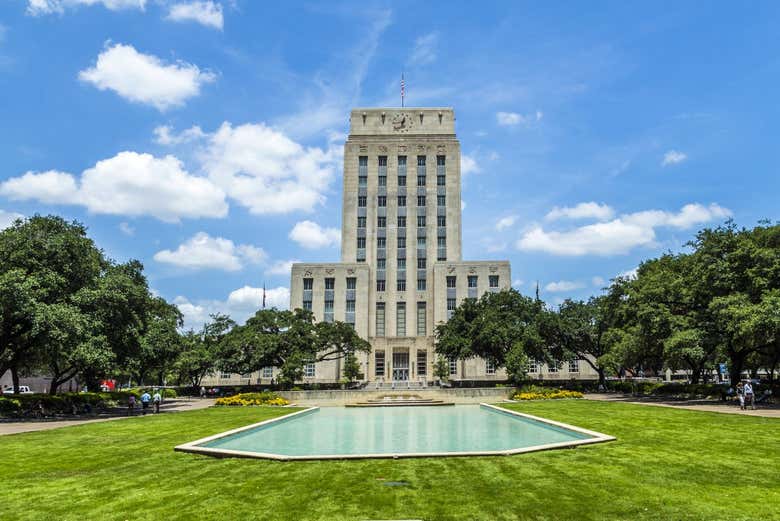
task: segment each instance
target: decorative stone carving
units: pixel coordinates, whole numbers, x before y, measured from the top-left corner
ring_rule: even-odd
[[[447,268],[447,272],[450,273],[454,273],[456,269],[454,266],[448,266]]]
[[[407,151],[407,146],[405,145],[399,145],[398,147],[398,151],[404,153]]]
[[[305,270],[304,272],[304,276],[307,277],[311,277],[313,274],[311,270]]]
[[[469,269],[468,273],[471,274],[475,274],[477,270],[476,271],[476,267],[472,266]]]
[[[355,268],[348,268],[347,270],[347,274],[351,275],[355,274],[356,271]]]
[[[437,148],[437,153],[441,155],[444,155],[446,152],[446,147],[443,145],[438,145]]]
[[[490,266],[489,269],[490,272],[493,273],[497,272],[498,271],[498,267],[496,266]]]
[[[426,151],[426,147],[423,145],[418,145],[417,148],[418,152],[424,153]]]
[[[326,274],[331,275],[335,272],[335,269],[331,268],[326,268],[325,271]]]
[[[359,145],[359,151],[362,153],[367,153],[368,151],[368,146],[366,145]]]
[[[380,145],[378,148],[379,152],[382,153],[387,153],[388,149],[387,146],[383,145]]]

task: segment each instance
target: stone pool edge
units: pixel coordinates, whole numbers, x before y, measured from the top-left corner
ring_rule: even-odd
[[[564,423],[515,411],[485,403],[479,405],[497,412],[517,416],[587,435],[591,438],[497,451],[443,452],[413,453],[336,454],[328,455],[305,455],[297,456],[204,447],[199,445],[251,429],[291,419],[297,416],[312,413],[320,408],[315,406],[290,414],[234,429],[173,447],[174,451],[199,454],[222,458],[229,457],[286,461],[327,460],[424,458],[431,457],[505,456],[564,448],[573,448],[577,446],[614,441],[616,437]]]

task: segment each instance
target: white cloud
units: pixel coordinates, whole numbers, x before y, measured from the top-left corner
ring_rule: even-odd
[[[34,16],[50,14],[63,14],[66,8],[72,8],[82,6],[101,5],[110,10],[135,9],[144,10],[146,2],[146,0],[28,0],[27,13]]]
[[[511,216],[506,216],[498,220],[495,226],[496,230],[500,231],[510,227],[514,225],[518,217],[514,215],[509,215]]]
[[[461,202],[460,207],[461,211],[465,210],[466,206],[467,206],[465,201],[463,200],[461,200]]]
[[[135,233],[135,228],[128,223],[126,222],[121,222],[118,227],[123,234],[129,236],[133,236]]]
[[[679,164],[687,159],[687,155],[685,153],[674,150],[668,150],[664,155],[661,165],[665,167],[669,165]]]
[[[303,247],[309,249],[318,249],[333,246],[338,246],[340,243],[341,235],[339,230],[335,228],[325,228],[312,221],[307,220],[296,223],[290,232],[288,237]]]
[[[310,212],[325,201],[324,194],[335,174],[336,166],[343,153],[332,143],[326,151],[316,147],[306,148],[292,140],[283,133],[260,123],[234,126],[226,121],[210,138],[199,156],[210,179],[229,195],[256,215],[286,213],[298,210]]]
[[[548,283],[544,288],[546,291],[553,292],[563,292],[572,291],[584,288],[583,284],[579,282],[560,280],[562,281],[552,282]]]
[[[240,324],[244,322],[262,308],[263,300],[263,288],[246,285],[231,292],[225,300],[200,300],[193,302],[182,296],[176,297],[173,302],[183,314],[185,328],[200,329],[209,319],[209,314],[224,313]],[[278,287],[265,289],[266,301],[266,308],[288,309],[290,298],[289,289],[285,287]]]
[[[618,277],[622,278],[631,279],[631,280],[636,279],[638,272],[638,267],[633,268],[633,269],[622,272],[618,274]]]
[[[222,5],[211,1],[194,1],[190,2],[182,2],[171,5],[166,19],[178,22],[185,22],[189,21],[198,23],[211,28],[222,30],[224,22],[223,16]]]
[[[51,170],[44,172],[28,172],[19,177],[11,178],[0,184],[0,194],[14,200],[27,200],[34,199],[45,204],[79,204],[79,191],[74,177],[68,173]]]
[[[516,288],[519,287],[523,286],[524,282],[524,281],[520,279],[516,279],[512,281],[512,286]]]
[[[270,275],[275,275],[290,276],[292,265],[296,263],[300,262],[300,260],[295,259],[291,260],[280,260],[275,262],[265,270],[265,274]]]
[[[98,56],[95,66],[79,72],[79,79],[95,86],[100,90],[111,90],[129,101],[151,105],[162,111],[172,107],[182,106],[186,100],[199,94],[202,85],[213,81],[217,78],[213,73],[202,71],[195,65],[184,62],[178,62],[174,64],[166,64],[156,56],[139,53],[133,46],[120,44],[108,45]]]
[[[482,171],[475,158],[471,155],[465,154],[461,154],[461,175],[464,176],[474,173],[478,173]]]
[[[593,286],[599,288],[603,287],[606,282],[604,278],[599,276],[593,276],[591,280]]]
[[[436,58],[436,47],[438,40],[438,32],[433,32],[419,37],[415,41],[415,43],[409,61],[410,65],[415,66],[419,66],[432,63]]]
[[[199,232],[185,242],[179,245],[176,250],[162,250],[153,255],[156,261],[190,269],[215,269],[227,271],[237,271],[241,269],[247,264],[262,264],[268,256],[261,248],[250,245],[236,245],[231,240],[219,237],[212,237],[204,232]]]
[[[0,231],[10,226],[18,219],[23,219],[24,215],[18,213],[12,212],[8,212],[0,209]]]
[[[185,170],[179,160],[170,155],[160,158],[147,154],[125,151],[111,158],[100,161],[92,168],[85,170],[78,181],[73,175],[55,171],[50,171],[39,173],[29,172],[19,177],[10,179],[0,184],[0,194],[15,200],[35,200],[47,204],[69,204],[82,205],[93,213],[135,216],[148,215],[167,222],[178,222],[181,218],[222,217],[227,215],[228,208],[223,191],[207,179],[191,175]]]
[[[588,225],[564,231],[546,231],[538,225],[526,232],[516,244],[518,249],[526,251],[537,251],[566,256],[624,254],[639,246],[655,246],[656,227],[670,227],[680,229],[686,229],[696,225],[730,216],[732,211],[713,203],[707,207],[697,204],[688,204],[676,213],[654,210],[626,214],[612,220]]]
[[[166,146],[170,146],[184,144],[203,139],[208,135],[197,125],[176,134],[173,130],[171,126],[163,125],[165,126],[159,126],[154,129],[155,141],[158,144]]]
[[[513,126],[525,122],[525,117],[520,114],[512,112],[499,112],[496,114],[496,118],[499,125],[506,126]]]
[[[546,220],[556,220],[564,218],[573,219],[583,219],[592,218],[598,220],[606,220],[611,219],[614,215],[614,210],[609,206],[605,204],[599,204],[595,202],[584,202],[578,204],[573,207],[554,207],[545,217]]]

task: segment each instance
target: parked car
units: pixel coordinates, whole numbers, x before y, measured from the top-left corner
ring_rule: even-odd
[[[33,394],[33,393],[29,386],[25,386],[21,385],[19,387],[19,394]],[[14,391],[13,387],[6,387],[8,388],[4,389],[3,394],[15,394]]]

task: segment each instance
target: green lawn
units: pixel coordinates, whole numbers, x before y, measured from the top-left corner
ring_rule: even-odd
[[[74,520],[269,519],[563,519],[658,519],[755,520],[780,519],[780,420],[614,403],[569,400],[513,404],[508,407],[617,436],[619,441],[573,449],[504,457],[304,462],[280,462],[239,459],[223,459],[173,452],[174,445],[284,413],[275,408],[213,409],[80,426],[44,432],[0,437],[0,519]],[[409,486],[388,487],[385,481],[407,481]]]

